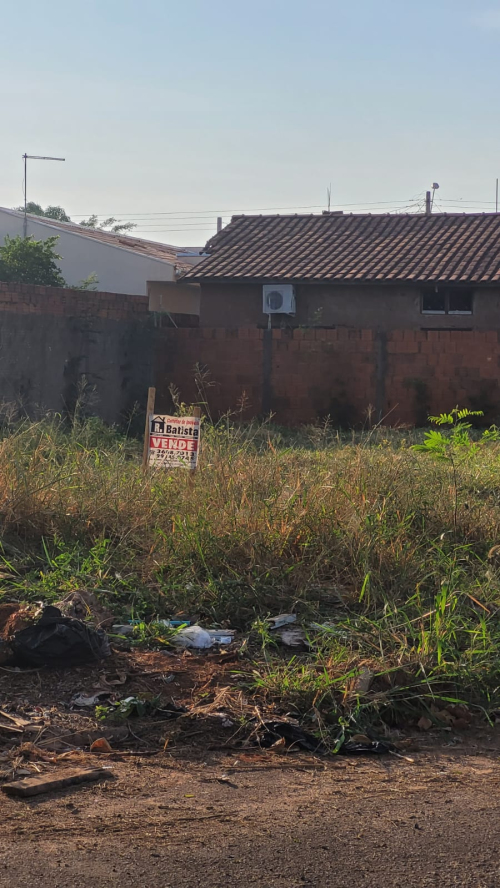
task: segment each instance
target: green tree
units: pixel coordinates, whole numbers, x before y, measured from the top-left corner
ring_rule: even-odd
[[[83,227],[95,230],[108,230],[113,233],[121,233],[133,230],[137,225],[132,222],[122,222],[114,217],[108,217],[100,222],[97,214],[92,214],[89,218],[78,223]],[[71,219],[62,206],[55,206],[49,205],[44,209],[41,205],[31,201],[27,203],[27,212],[32,215],[36,215],[64,222],[71,222]],[[24,212],[24,206],[14,208],[19,211]]]
[[[36,215],[65,222],[71,222],[71,219],[62,207],[49,205],[44,209],[38,204],[32,201],[27,203],[26,209],[29,214]],[[16,210],[24,212],[24,206],[16,207]]]
[[[62,287],[66,285],[57,263],[61,256],[56,253],[57,236],[38,241],[31,237],[25,238],[19,236],[12,238],[7,235],[3,246],[0,246],[0,281],[15,282],[39,285]]]
[[[114,217],[109,217],[101,222],[100,223],[97,215],[93,214],[86,220],[82,220],[79,224],[84,227],[96,230],[108,230],[114,233],[121,233],[133,230],[136,226],[136,224],[131,222],[122,222]]]

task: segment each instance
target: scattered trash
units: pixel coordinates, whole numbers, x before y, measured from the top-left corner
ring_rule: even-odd
[[[94,708],[99,705],[100,705],[109,700],[111,693],[111,691],[101,690],[94,693],[95,694],[88,695],[81,693],[74,695],[70,702],[71,708]]]
[[[16,633],[11,640],[14,661],[19,665],[38,666],[66,667],[103,659],[111,654],[107,637],[103,630],[95,630],[81,621],[63,616],[58,608],[51,606],[44,608],[41,616],[36,623]]]
[[[322,742],[312,734],[305,731],[297,725],[284,721],[268,721],[263,722],[257,733],[260,744],[263,748],[270,748],[279,741],[284,740],[288,746],[294,746],[301,749],[312,752],[319,752],[325,754],[327,750]]]
[[[236,630],[206,630],[208,634],[211,638],[213,643],[221,645],[228,645],[232,643],[236,634]]]
[[[130,637],[134,635],[134,627],[129,624],[113,624],[109,633],[111,636]]]
[[[113,750],[107,739],[102,737],[96,740],[91,744],[90,749],[90,753],[109,753],[113,752]]]
[[[282,642],[285,646],[293,648],[308,649],[310,646],[303,629],[299,627],[292,628],[290,629],[285,627],[277,630],[277,634]]]
[[[274,630],[286,625],[296,622],[297,617],[296,614],[281,614],[274,617],[269,617],[268,620],[271,630]]]
[[[179,630],[172,639],[172,643],[178,647],[184,649],[207,649],[213,646],[213,640],[208,632],[198,625],[193,625]]]
[[[130,676],[125,672],[117,672],[113,673],[101,673],[100,678],[103,684],[111,687],[120,686],[124,685]]]
[[[177,620],[164,619],[156,621],[161,625],[164,625],[169,628],[189,627],[191,624],[191,620]]]
[[[16,796],[24,798],[33,796],[47,792],[63,789],[71,785],[112,777],[112,772],[106,768],[90,769],[72,768],[51,775],[45,774],[32,777],[27,777],[21,780],[4,784],[1,788],[3,792],[11,796]]]
[[[168,684],[174,681],[176,677],[175,673],[169,673],[171,674],[162,675],[161,678],[165,684]]]
[[[362,696],[368,693],[373,682],[374,678],[374,673],[369,669],[365,667],[355,679],[352,689],[352,692],[357,695]]]
[[[357,755],[374,754],[378,755],[391,753],[395,748],[393,744],[385,741],[373,741],[367,740],[363,741],[347,740],[340,747],[336,753],[340,755]]]

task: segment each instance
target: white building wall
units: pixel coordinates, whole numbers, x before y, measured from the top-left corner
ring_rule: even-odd
[[[32,235],[37,240],[43,240],[52,236],[58,236],[57,251],[62,257],[59,265],[64,278],[68,286],[77,285],[94,272],[97,276],[97,289],[108,292],[138,295],[147,295],[147,281],[175,281],[175,269],[173,264],[105,243],[40,222],[28,219],[27,235]],[[0,209],[0,244],[3,244],[6,235],[13,237],[23,234],[23,215],[11,214]]]

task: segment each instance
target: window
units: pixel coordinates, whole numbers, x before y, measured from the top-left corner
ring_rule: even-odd
[[[467,315],[472,314],[473,308],[473,294],[471,290],[456,288],[436,288],[425,290],[422,294],[421,312],[425,314],[436,314]]]

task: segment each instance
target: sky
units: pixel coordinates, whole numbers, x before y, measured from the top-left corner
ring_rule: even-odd
[[[23,0],[23,4],[2,3],[0,70],[0,206],[14,207],[23,203],[22,153],[65,157],[65,163],[28,161],[28,199],[43,204],[61,204],[75,221],[94,213],[136,222],[138,236],[179,245],[202,245],[214,232],[218,215],[226,222],[237,212],[320,212],[327,207],[327,190],[331,183],[331,208],[348,212],[415,211],[422,207],[424,191],[438,182],[434,211],[494,211],[495,181],[500,175],[500,0],[188,0]]]

